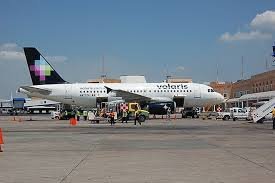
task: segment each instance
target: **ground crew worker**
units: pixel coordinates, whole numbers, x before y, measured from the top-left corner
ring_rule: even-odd
[[[112,110],[111,108],[110,113],[110,119],[111,125],[114,125],[114,120],[115,114]]]
[[[272,111],[273,125],[273,129],[275,129],[275,106]]]
[[[136,125],[136,121],[138,121],[141,126],[141,123],[138,119],[138,110],[136,108],[135,113],[135,118],[134,125]]]
[[[83,111],[83,117],[85,121],[87,120],[88,112],[87,111]]]
[[[167,119],[170,120],[172,119],[170,119],[171,115],[171,108],[169,106],[167,109]]]
[[[127,110],[123,110],[122,113],[122,123],[125,121],[126,124],[128,119],[126,118],[128,118],[128,114]]]
[[[76,113],[77,119],[78,122],[80,119],[80,111],[78,109]]]

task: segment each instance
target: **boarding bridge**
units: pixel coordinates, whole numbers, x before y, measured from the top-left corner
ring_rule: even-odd
[[[263,118],[264,117],[271,112],[275,105],[275,98],[274,98],[270,100],[269,101],[258,108],[252,112],[252,117],[254,122],[256,122]]]

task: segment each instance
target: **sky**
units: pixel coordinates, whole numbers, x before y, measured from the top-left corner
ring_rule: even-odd
[[[89,79],[98,78],[102,74],[102,61],[104,56],[104,70],[108,77],[117,78],[121,75],[145,75],[148,82],[162,82],[168,74],[175,77],[193,78],[193,82],[202,83],[212,81],[235,81],[241,78],[241,61],[243,56],[243,78],[248,78],[252,75],[273,69],[271,56],[275,33],[275,0],[244,0],[240,1],[234,0],[210,0],[206,1],[198,0],[75,0],[67,1],[39,0],[1,0],[0,6],[0,98],[9,98],[12,92],[17,97],[16,90],[20,85],[32,85],[22,47],[36,47],[54,67],[57,72],[68,82],[85,82]]]

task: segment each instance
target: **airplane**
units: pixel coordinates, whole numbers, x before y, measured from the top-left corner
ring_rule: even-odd
[[[80,107],[87,108],[94,108],[101,102],[119,101],[147,103],[162,102],[176,102],[177,106],[184,107],[201,107],[211,105],[219,104],[223,102],[224,98],[220,93],[216,92],[209,86],[203,84],[193,83],[116,83],[69,83],[62,78],[39,52],[36,48],[30,47],[24,47],[24,51],[33,85],[29,86],[21,86],[17,91],[33,97],[42,98]]]

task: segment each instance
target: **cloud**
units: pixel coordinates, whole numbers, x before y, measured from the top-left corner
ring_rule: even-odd
[[[275,11],[269,11],[269,10],[259,14],[257,14],[250,23],[249,29],[251,30],[245,32],[239,31],[233,34],[232,34],[228,32],[223,33],[220,37],[219,40],[225,42],[241,41],[260,40],[267,40],[272,39],[272,33],[274,33],[275,27]]]
[[[49,62],[60,63],[64,63],[68,58],[65,56],[47,56],[45,57]]]
[[[25,58],[23,53],[18,45],[14,43],[7,43],[0,45],[0,61],[9,60],[24,60],[24,58]]]
[[[0,61],[25,61],[25,56],[23,52],[23,49],[20,47],[15,43],[5,43],[1,45],[0,46]],[[56,63],[64,63],[68,58],[65,56],[46,56],[45,58],[51,62]]]
[[[24,54],[22,52],[14,51],[6,51],[2,50],[4,51],[0,51],[0,61],[3,60],[23,60],[24,58]]]
[[[261,14],[257,14],[255,18],[251,21],[250,26],[253,28],[263,30],[275,30],[275,11],[265,11],[265,12]]]
[[[238,32],[234,34],[231,34],[228,32],[225,33],[220,36],[220,40],[226,42],[238,41],[253,40],[263,40],[270,39],[272,38],[272,34],[268,33],[264,33],[259,31],[253,31],[249,32]]]
[[[179,66],[175,69],[179,71],[184,71],[185,68],[183,66]]]
[[[0,50],[4,50],[17,49],[18,47],[19,46],[15,43],[7,43],[0,45]]]

